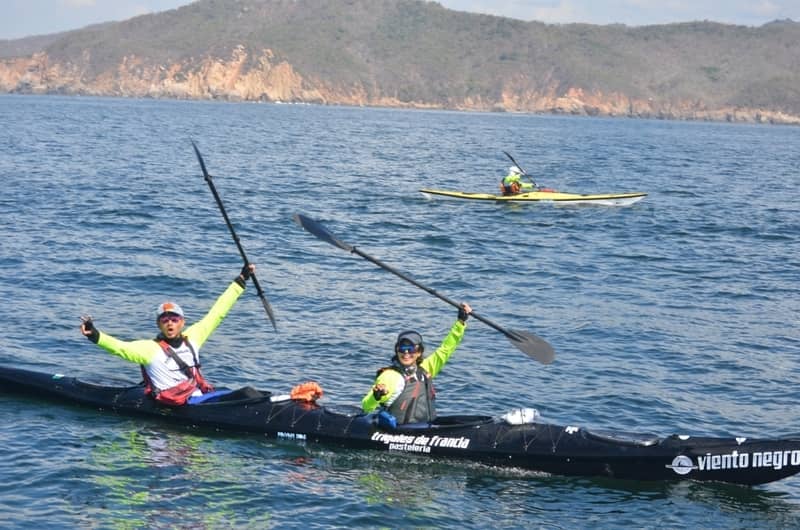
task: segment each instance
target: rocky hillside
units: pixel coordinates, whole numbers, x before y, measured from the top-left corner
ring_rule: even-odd
[[[178,9],[54,35],[0,42],[0,92],[32,94],[49,93],[132,97],[193,98],[456,109],[787,123],[800,124],[800,22],[778,21],[756,28],[702,22],[643,27],[545,24],[448,10],[436,3],[417,0],[202,0]]]

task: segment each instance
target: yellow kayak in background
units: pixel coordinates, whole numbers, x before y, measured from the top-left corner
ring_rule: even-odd
[[[561,192],[548,189],[543,189],[527,192],[523,192],[511,195],[504,195],[431,189],[420,189],[419,191],[429,198],[433,196],[440,196],[457,199],[504,202],[546,202],[564,204],[592,204],[608,206],[626,206],[637,202],[645,197],[648,193],[640,192],[601,194],[581,194]]]

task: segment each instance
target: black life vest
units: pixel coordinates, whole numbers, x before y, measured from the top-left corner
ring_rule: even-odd
[[[424,369],[416,365],[411,370],[394,365],[380,369],[378,375],[385,370],[393,370],[403,376],[405,384],[403,390],[386,410],[396,418],[398,424],[417,423],[431,423],[435,418],[435,390],[432,379]]]

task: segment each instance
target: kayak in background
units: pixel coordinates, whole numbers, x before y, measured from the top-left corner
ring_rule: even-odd
[[[581,194],[560,192],[550,189],[544,188],[533,191],[507,195],[498,195],[486,193],[465,192],[433,189],[420,189],[419,191],[429,198],[433,196],[441,196],[456,199],[461,199],[483,201],[510,202],[543,202],[565,204],[591,204],[607,206],[625,206],[633,204],[644,198],[648,194],[643,192],[618,193],[606,194]]]

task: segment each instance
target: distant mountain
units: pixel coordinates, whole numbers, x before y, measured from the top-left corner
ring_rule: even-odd
[[[0,42],[0,92],[103,95],[107,96],[309,102],[331,104],[411,107],[785,123],[800,123],[800,23],[779,20],[757,28],[702,22],[637,27],[576,24],[554,25],[447,10],[437,3],[417,0],[202,0],[178,9],[54,35]]]

